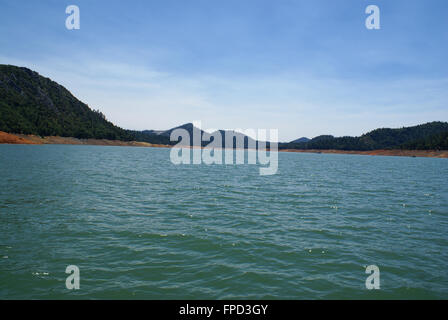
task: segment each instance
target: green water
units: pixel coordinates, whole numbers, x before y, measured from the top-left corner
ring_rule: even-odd
[[[444,159],[315,154],[280,153],[278,175],[260,176],[256,165],[172,165],[168,149],[94,146],[46,146],[0,145],[0,299],[70,299],[77,298],[150,299],[331,299],[448,298],[448,160]],[[380,290],[366,290],[365,266],[373,264],[380,268]],[[68,290],[65,285],[67,265],[77,265],[80,270],[80,290]]]

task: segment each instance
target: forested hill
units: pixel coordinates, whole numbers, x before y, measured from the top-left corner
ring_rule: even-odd
[[[27,68],[0,64],[0,130],[8,133],[31,134],[43,136],[52,136],[73,137],[82,139],[86,138],[132,141],[141,141],[160,144],[176,144],[170,141],[169,135],[173,129],[165,131],[156,131],[152,130],[140,131],[125,130],[108,121],[100,111],[93,110],[73,96],[67,89],[53,81]],[[355,150],[359,151],[381,149],[417,149],[448,150],[448,122],[433,122],[412,127],[396,129],[377,129],[358,137],[335,137],[328,135],[316,137],[310,140],[306,138],[301,138],[289,143],[279,143],[279,149],[320,149]],[[183,126],[191,131],[193,124],[187,124]],[[245,137],[244,147],[247,147],[249,137]]]
[[[334,137],[330,135],[325,135],[316,137],[308,141],[299,143],[293,142],[280,144],[279,149],[311,149],[324,150],[328,149],[366,151],[370,150],[387,149],[441,150],[448,150],[448,122],[431,122],[425,124],[409,127],[405,127],[397,129],[388,129],[390,128],[377,129],[358,137],[352,137],[348,136],[342,137]]]
[[[37,73],[25,68],[6,65],[0,65],[0,130],[7,132],[39,135],[44,136],[59,136],[83,138],[98,138],[128,140],[132,138],[123,130],[105,119],[104,115],[98,111],[91,110],[88,106],[77,99],[66,89],[52,80],[41,76]]]
[[[33,134],[43,136],[54,136],[73,137],[83,139],[89,138],[130,141],[135,140],[156,143],[167,143],[170,139],[154,135],[146,135],[136,131],[125,130],[116,126],[107,120],[101,112],[93,110],[73,96],[68,90],[50,79],[46,78],[31,70],[25,68],[8,65],[0,65],[0,131],[11,133]]]

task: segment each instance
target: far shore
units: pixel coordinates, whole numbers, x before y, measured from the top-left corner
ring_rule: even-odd
[[[336,154],[354,154],[359,155],[382,156],[392,156],[415,157],[421,157],[444,158],[448,158],[448,150],[403,150],[399,149],[387,150],[356,151],[338,150],[320,150],[310,149],[306,150],[298,149],[284,149],[278,151],[285,152],[315,153]]]
[[[145,142],[98,139],[81,139],[69,137],[50,136],[46,137],[42,137],[34,135],[15,134],[11,134],[0,131],[0,144],[29,144],[33,145],[56,144],[79,145],[115,146],[151,147],[170,148],[173,146],[160,144],[153,144]],[[394,156],[417,157],[448,158],[448,150],[401,150],[397,149],[391,150],[352,151],[338,150],[289,149],[283,149],[278,152],[287,152],[336,154],[349,154],[378,156]]]

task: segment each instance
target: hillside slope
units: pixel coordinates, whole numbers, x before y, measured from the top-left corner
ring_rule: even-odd
[[[280,149],[327,150],[355,150],[362,151],[386,149],[437,150],[448,150],[448,122],[431,122],[425,124],[409,127],[394,129],[387,128],[377,129],[358,137],[352,137],[348,136],[342,137],[334,137],[330,135],[322,135],[305,142],[295,143],[293,142],[280,144]]]
[[[92,110],[88,106],[77,99],[66,89],[55,82],[28,69],[9,65],[0,65],[0,131],[13,133],[34,134],[42,136],[57,136],[83,138],[91,138],[117,140],[132,140],[132,135],[108,121],[101,112]]]
[[[99,139],[146,142],[153,144],[173,145],[178,142],[170,142],[170,133],[177,128],[186,129],[191,135],[194,126],[190,123],[165,131],[147,130],[143,131],[127,130],[121,128],[108,121],[100,111],[93,110],[87,105],[80,101],[61,85],[26,68],[8,65],[0,65],[0,130],[8,133],[47,136],[71,137],[81,139]],[[323,135],[311,139],[301,138],[288,143],[279,143],[279,149],[320,150],[349,150],[365,151],[383,149],[448,150],[448,122],[432,122],[416,126],[397,129],[382,128],[374,130],[358,137],[334,137],[330,135]],[[234,133],[238,137],[243,141],[245,149],[254,143],[252,139],[239,133]],[[201,143],[203,146],[209,144],[210,134],[200,130],[201,136],[207,141]],[[233,132],[228,131],[218,130],[225,141],[225,134]],[[232,146],[237,147],[236,138]]]

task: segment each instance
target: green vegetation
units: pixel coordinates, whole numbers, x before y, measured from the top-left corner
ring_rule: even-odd
[[[448,150],[448,123],[444,122],[432,122],[416,126],[397,129],[389,129],[387,128],[374,130],[359,137],[335,137],[327,135],[314,138],[306,142],[296,143],[283,143],[279,145],[279,149],[317,149],[323,150],[327,149],[364,151],[382,149],[411,149],[415,150],[419,149],[424,150]]]
[[[11,133],[32,134],[43,136],[54,136],[73,137],[83,139],[89,138],[128,141],[134,140],[155,143],[166,143],[167,139],[156,135],[150,135],[135,131],[125,130],[116,126],[107,120],[105,116],[99,111],[93,110],[77,99],[66,89],[55,82],[28,69],[9,65],[0,65],[0,131]]]
[[[126,130],[127,133],[133,137],[132,139],[133,141],[146,142],[156,144],[162,144],[166,145],[175,144],[178,142],[171,142],[169,136],[162,135],[150,133],[147,131],[140,131]]]
[[[76,99],[68,90],[47,78],[43,77],[28,69],[4,65],[0,65],[0,130],[13,133],[34,134],[42,136],[58,136],[82,138],[92,138],[118,140],[130,140],[133,138],[124,130],[107,121],[101,112],[92,110],[85,104]]]
[[[175,144],[169,141],[169,137],[172,130],[157,132],[151,130],[143,131],[126,130],[116,126],[107,120],[105,116],[98,110],[93,110],[77,99],[66,89],[52,80],[41,76],[37,73],[28,69],[9,65],[0,65],[0,131],[11,133],[32,134],[43,136],[52,136],[73,137],[83,139],[87,138],[130,141],[140,141],[161,144]],[[433,122],[412,127],[396,129],[377,129],[358,137],[335,137],[328,135],[319,136],[313,139],[301,138],[289,143],[279,143],[279,149],[330,149],[363,151],[379,149],[399,149],[448,150],[448,122]],[[191,133],[193,128],[192,124],[187,124],[179,127],[185,129]],[[249,139],[245,136],[245,148]]]
[[[404,149],[427,150],[448,150],[448,131],[443,132],[438,134],[432,135],[424,139],[417,140],[404,144],[403,147]]]

